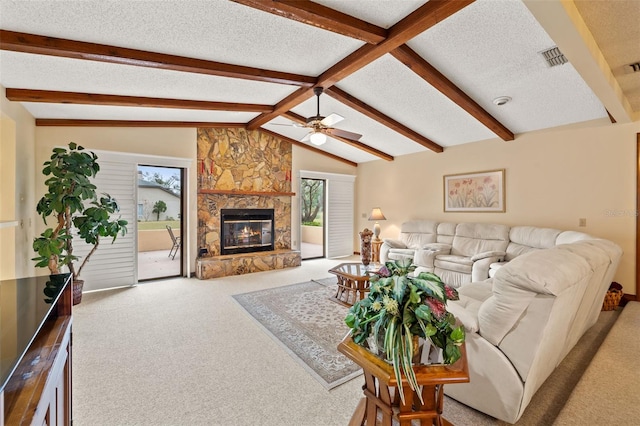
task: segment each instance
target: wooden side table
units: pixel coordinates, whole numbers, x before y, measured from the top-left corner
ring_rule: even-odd
[[[357,263],[343,263],[327,271],[337,276],[337,287],[336,294],[329,299],[346,306],[350,307],[358,301],[364,299],[369,291],[369,272],[364,265]]]
[[[417,393],[412,390],[403,375],[402,379],[405,404],[403,403],[397,391],[397,382],[392,365],[379,358],[361,346],[354,343],[349,335],[338,345],[338,350],[363,368],[365,383],[363,387],[364,396],[359,403],[350,421],[349,426],[375,426],[380,413],[382,426],[391,426],[393,418],[397,419],[401,426],[411,426],[413,420],[419,420],[419,425],[434,425],[443,426],[452,425],[442,417],[444,397],[443,388],[445,384],[462,383],[469,382],[469,374],[465,346],[461,347],[462,357],[453,365],[419,365],[414,367],[418,384],[422,387],[421,395],[425,403],[421,403]]]
[[[371,261],[377,263],[381,262],[380,261],[380,249],[383,241],[380,239],[376,240],[372,240],[371,242],[372,252],[372,257]]]

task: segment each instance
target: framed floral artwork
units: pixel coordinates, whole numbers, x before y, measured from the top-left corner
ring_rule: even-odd
[[[505,169],[450,175],[444,175],[444,212],[505,212]]]

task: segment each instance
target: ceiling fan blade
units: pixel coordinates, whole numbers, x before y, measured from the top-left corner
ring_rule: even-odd
[[[332,126],[341,121],[345,118],[339,115],[340,114],[333,113],[321,120],[320,124],[321,124],[328,127]]]
[[[310,137],[313,132],[311,132],[307,133],[302,139],[299,140],[302,142],[306,142],[310,140]]]
[[[282,126],[294,127],[298,128],[307,127],[304,125],[293,121],[289,123],[270,123],[268,124]]]
[[[328,128],[330,129],[325,129],[325,131],[329,136],[333,135],[352,140],[357,141],[362,137],[362,135],[344,130],[335,128]]]

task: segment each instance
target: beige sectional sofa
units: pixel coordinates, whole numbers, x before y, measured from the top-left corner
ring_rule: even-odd
[[[611,241],[595,238],[583,233],[522,226],[507,227],[508,240],[504,241],[504,227],[495,225],[457,224],[455,235],[441,234],[452,242],[445,242],[438,234],[439,224],[435,224],[436,234],[428,237],[404,236],[398,241],[417,241],[421,238],[436,240],[414,247],[414,259],[422,262],[422,268],[457,280],[460,301],[449,301],[448,308],[465,327],[467,333],[466,346],[471,378],[470,383],[445,386],[445,393],[464,404],[504,421],[514,423],[519,419],[535,393],[582,336],[597,320],[605,294],[614,276],[622,254],[620,247]],[[454,267],[441,262],[453,259],[445,256],[467,257],[470,268]],[[394,241],[386,247],[386,258],[397,255],[391,244],[400,245]],[[476,254],[495,252],[481,259],[472,260]],[[503,255],[498,255],[500,244],[504,244]],[[475,252],[464,250],[475,246]],[[456,243],[457,236],[464,238]]]

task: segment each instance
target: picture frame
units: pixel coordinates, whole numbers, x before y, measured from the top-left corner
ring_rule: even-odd
[[[443,175],[444,191],[444,212],[506,212],[505,185],[505,169],[492,170],[448,175]]]

